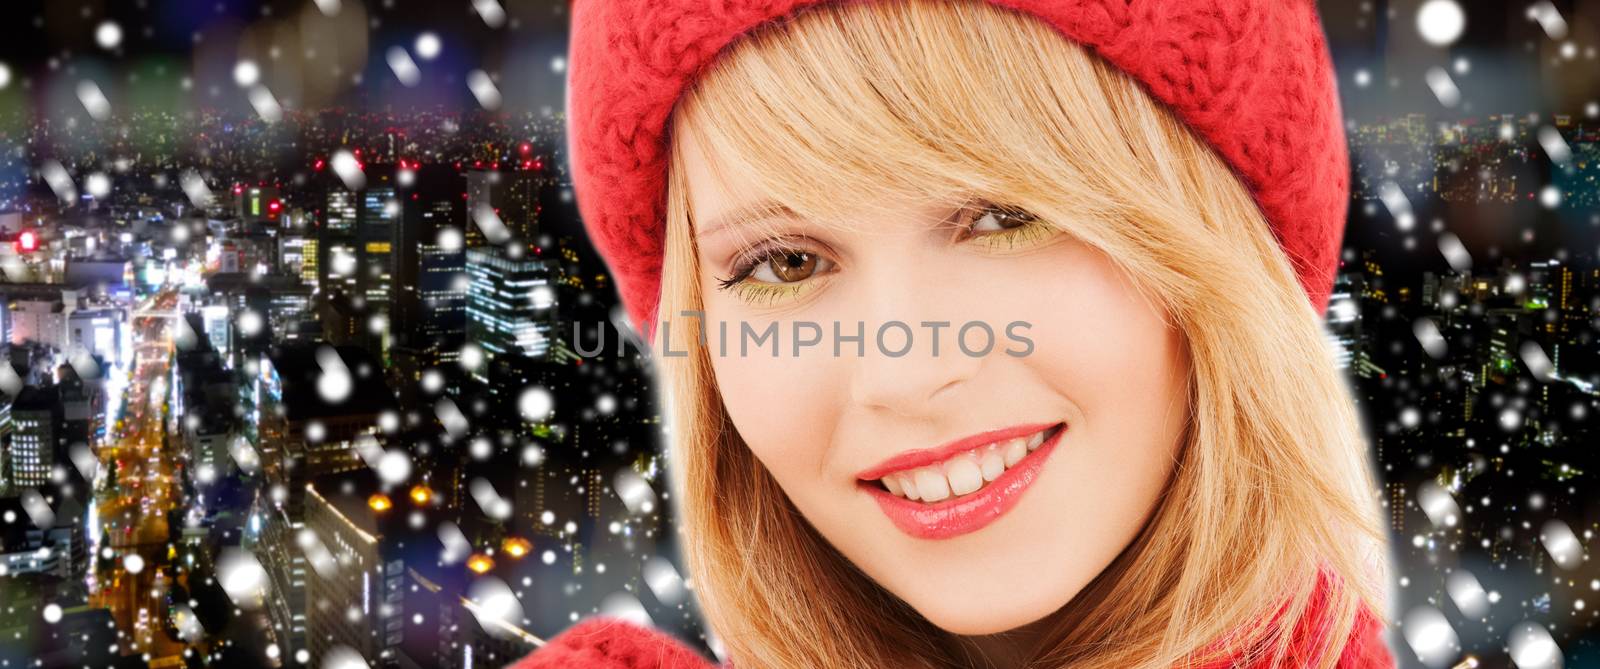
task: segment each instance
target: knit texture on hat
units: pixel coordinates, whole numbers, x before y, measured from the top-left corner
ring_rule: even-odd
[[[995,4],[1036,16],[1136,80],[1218,152],[1248,186],[1292,264],[1314,309],[1325,314],[1343,232],[1349,192],[1349,163],[1334,74],[1320,23],[1311,0],[990,0]],[[591,237],[611,268],[631,320],[645,332],[654,331],[664,250],[668,120],[679,97],[714,58],[738,37],[768,21],[829,0],[576,0],[573,8],[569,88],[569,142],[579,209]]]

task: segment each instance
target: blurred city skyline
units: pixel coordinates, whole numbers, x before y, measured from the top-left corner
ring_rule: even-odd
[[[3,7],[11,47],[0,58],[0,305],[0,541],[0,665],[301,666],[357,657],[369,666],[499,666],[588,614],[605,613],[649,621],[711,652],[677,557],[650,361],[591,340],[624,336],[609,272],[583,234],[565,156],[566,2],[499,0],[147,0],[61,3],[31,0]],[[1600,0],[1516,2],[1320,2],[1339,81],[1351,154],[1352,196],[1327,339],[1363,410],[1397,562],[1391,646],[1403,667],[1539,667],[1600,665],[1600,575],[1587,558],[1600,523],[1594,422],[1600,398]]]

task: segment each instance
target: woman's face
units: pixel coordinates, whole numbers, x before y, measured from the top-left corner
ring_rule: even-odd
[[[723,401],[739,434],[810,524],[862,571],[944,630],[963,635],[991,634],[1039,620],[1067,603],[1126,547],[1147,520],[1174,467],[1188,411],[1186,383],[1189,364],[1182,338],[1101,253],[1017,210],[956,201],[944,206],[890,202],[864,203],[855,221],[819,221],[783,216],[765,219],[762,233],[735,213],[759,200],[759,190],[737,174],[718,175],[690,133],[681,133],[701,271],[699,277],[714,373]],[[994,344],[986,356],[984,330],[973,322],[987,324]],[[756,342],[775,323],[777,341]],[[721,352],[720,323],[726,323],[726,354]],[[964,326],[966,350],[956,343]]]

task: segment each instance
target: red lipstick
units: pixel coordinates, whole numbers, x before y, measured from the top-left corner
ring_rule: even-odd
[[[1039,423],[987,431],[947,443],[938,447],[906,451],[896,455],[868,469],[858,473],[857,478],[867,482],[879,479],[888,474],[904,470],[908,470],[946,460],[960,453],[992,443],[1001,442],[1014,438],[1028,436],[1056,425],[1058,423]]]
[[[966,438],[935,448],[912,451],[898,455],[862,473],[858,485],[871,494],[887,517],[902,531],[916,538],[935,540],[951,538],[979,530],[996,520],[1012,508],[1037,478],[1043,465],[1066,430],[1066,424],[1045,423],[992,431]],[[969,494],[930,503],[904,498],[887,490],[876,480],[888,474],[935,463],[987,444],[1030,435],[1054,427],[1040,445],[983,487]]]

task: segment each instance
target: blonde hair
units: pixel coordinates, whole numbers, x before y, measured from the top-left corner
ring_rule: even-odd
[[[980,2],[903,0],[820,5],[755,30],[722,54],[680,102],[670,125],[674,133],[693,133],[717,170],[733,170],[756,182],[763,194],[804,215],[836,219],[844,207],[888,195],[935,199],[963,193],[1024,208],[1103,253],[1182,331],[1191,361],[1189,426],[1167,490],[1141,533],[1110,566],[1054,617],[1029,666],[1170,667],[1242,652],[1283,658],[1323,571],[1337,577],[1326,605],[1325,648],[1313,666],[1333,667],[1362,606],[1386,619],[1388,574],[1386,542],[1358,412],[1295,272],[1246,188],[1221,159],[1133,81],[1033,17]],[[740,438],[724,409],[706,349],[691,344],[688,357],[659,359],[671,436],[671,468],[685,556],[706,621],[739,667],[971,667],[962,645],[868,578],[810,527]],[[700,308],[700,280],[679,142],[674,142],[668,180],[668,227],[661,314],[678,332],[693,331],[696,321],[677,314]]]

